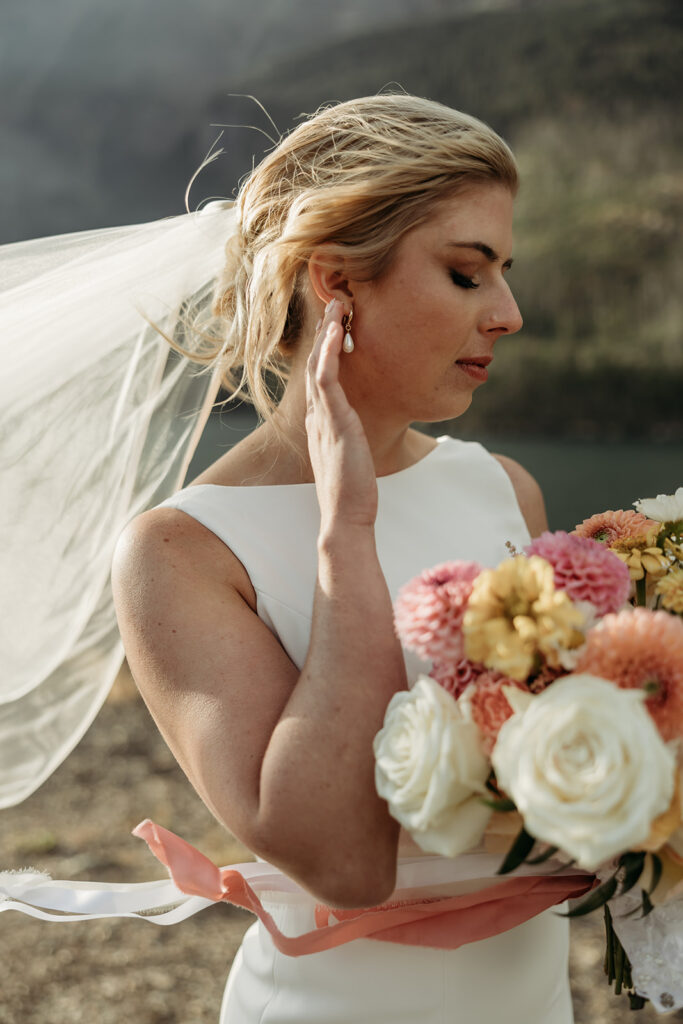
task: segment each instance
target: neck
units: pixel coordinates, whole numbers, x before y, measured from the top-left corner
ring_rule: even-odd
[[[308,450],[305,422],[306,401],[304,380],[292,378],[274,416],[274,426],[265,425],[263,440],[271,451],[275,448],[283,473],[299,482],[313,482],[314,478]],[[370,415],[364,410],[357,410],[361,419],[373,459],[377,476],[389,475],[406,468],[421,459],[435,444],[433,439],[410,428],[410,424],[390,423],[377,416]],[[282,434],[290,444],[283,443]]]

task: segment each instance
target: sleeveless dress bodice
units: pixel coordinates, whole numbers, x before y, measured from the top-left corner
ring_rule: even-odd
[[[498,461],[477,442],[465,442],[442,436],[432,450],[416,464],[397,473],[378,478],[378,511],[375,530],[378,556],[393,601],[402,585],[426,568],[447,560],[467,559],[492,567],[508,555],[506,540],[520,549],[530,538],[509,477]],[[321,521],[314,484],[289,485],[228,487],[217,485],[190,485],[160,505],[182,510],[220,537],[242,563],[257,594],[257,615],[270,627],[297,668],[303,666],[309,642],[317,569],[317,538]],[[425,667],[425,663],[405,652],[409,684]]]
[[[248,930],[231,970],[223,1002],[220,1024],[462,1024],[488,1024],[503,1019],[513,1024],[571,1024],[572,1016],[567,977],[568,926],[555,912],[546,911],[507,932],[450,951],[363,939],[296,959],[278,952],[259,920]],[[519,550],[531,540],[510,480],[500,463],[478,443],[440,437],[435,447],[414,466],[378,479],[378,509],[375,531],[378,556],[393,601],[402,585],[423,570],[444,561],[463,559],[493,567],[509,555],[507,541]],[[320,516],[314,484],[233,487],[201,484],[188,486],[161,504],[185,512],[220,538],[242,563],[256,592],[258,616],[273,632],[297,668],[303,667],[309,642],[317,571],[317,544]],[[313,927],[315,902],[279,896],[267,908],[283,929],[297,934]],[[430,665],[404,650],[409,686]]]

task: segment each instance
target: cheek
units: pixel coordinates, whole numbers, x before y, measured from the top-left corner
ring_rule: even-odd
[[[383,350],[399,352],[406,357],[411,354],[425,353],[425,344],[432,334],[440,334],[443,330],[440,313],[443,308],[443,297],[439,302],[418,279],[400,277],[393,283],[391,288],[382,289],[368,305],[359,326],[363,333],[368,349],[379,356]]]

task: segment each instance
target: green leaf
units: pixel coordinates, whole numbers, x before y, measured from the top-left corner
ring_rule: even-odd
[[[619,861],[619,868],[623,870],[623,877],[619,884],[619,893],[622,894],[631,890],[638,881],[642,873],[646,856],[646,852],[630,852],[622,855]]]
[[[571,868],[575,863],[575,859],[572,858],[568,861],[560,863],[558,867],[552,870],[549,874],[558,874],[562,872],[567,869]]]
[[[522,828],[515,839],[504,860],[496,874],[505,874],[510,872],[523,863],[526,857],[531,851],[536,841],[534,837],[528,834],[524,828]]]
[[[643,910],[642,917],[648,916],[654,908],[654,906],[651,901],[647,892],[643,889],[641,890],[642,902],[642,908]]]
[[[651,853],[652,867],[652,881],[647,891],[649,896],[653,893],[657,887],[661,878],[663,868],[662,866],[662,862],[659,856],[654,853]]]
[[[549,846],[547,850],[535,857],[526,860],[526,863],[530,865],[535,865],[543,863],[554,856],[558,852],[559,848],[555,846]]]
[[[481,802],[495,811],[502,812],[508,812],[516,810],[516,806],[513,801],[507,798],[499,798],[495,799],[481,798]]]
[[[560,914],[559,916],[571,918],[576,917],[583,916],[597,909],[605,904],[616,892],[618,883],[615,874],[613,876],[591,891],[584,900],[566,914]]]

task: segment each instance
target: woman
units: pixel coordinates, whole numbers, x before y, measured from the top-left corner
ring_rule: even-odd
[[[131,522],[118,544],[112,578],[120,628],[132,673],[165,739],[207,807],[248,847],[298,885],[295,895],[262,900],[281,927],[296,933],[314,927],[316,902],[340,909],[377,907],[392,895],[400,868],[417,854],[375,792],[372,744],[391,696],[411,683],[419,667],[401,651],[392,626],[392,601],[398,587],[422,568],[453,557],[495,564],[506,555],[506,541],[521,545],[547,528],[541,490],[524,468],[475,444],[426,437],[410,424],[453,419],[466,411],[501,338],[520,330],[522,319],[504,276],[511,263],[515,164],[507,146],[485,124],[435,103],[405,95],[381,95],[326,108],[293,131],[250,175],[237,197],[238,237],[231,245],[216,307],[228,339],[218,359],[227,380],[240,366],[264,423],[183,491]],[[548,909],[514,928],[455,949],[361,939],[298,959],[280,954],[260,922],[249,930],[230,976],[222,1009],[222,1024],[477,1022],[569,1023],[572,1017],[567,978],[567,923]],[[287,382],[277,408],[270,407],[263,374],[270,370]]]

